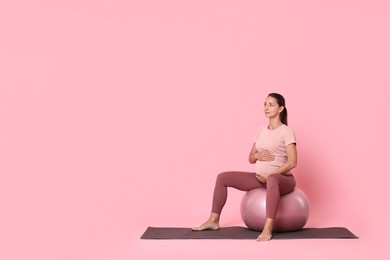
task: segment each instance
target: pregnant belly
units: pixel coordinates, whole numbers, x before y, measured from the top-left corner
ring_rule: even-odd
[[[261,173],[270,174],[280,167],[284,162],[280,161],[273,161],[269,162],[257,161],[255,167],[256,168],[255,171],[257,173]]]

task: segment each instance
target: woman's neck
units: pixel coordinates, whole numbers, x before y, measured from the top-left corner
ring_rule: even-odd
[[[279,118],[270,118],[269,120],[268,129],[271,130],[275,129],[279,127],[283,124],[280,120]]]

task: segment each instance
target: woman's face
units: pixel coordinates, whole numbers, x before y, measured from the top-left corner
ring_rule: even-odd
[[[283,107],[280,107],[278,104],[276,99],[270,96],[268,96],[265,101],[264,104],[264,111],[265,115],[267,118],[271,118],[278,117],[280,113],[283,109]]]

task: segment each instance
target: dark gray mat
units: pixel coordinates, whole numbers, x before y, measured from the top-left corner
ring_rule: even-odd
[[[244,227],[235,226],[233,227],[225,227],[218,230],[192,231],[191,228],[181,228],[159,227],[148,227],[147,229],[141,237],[141,239],[255,239],[259,236],[259,231],[255,231]],[[275,233],[273,235],[273,239],[340,239],[359,238],[346,228],[342,227],[329,227],[327,228],[304,228],[300,230],[291,232]]]

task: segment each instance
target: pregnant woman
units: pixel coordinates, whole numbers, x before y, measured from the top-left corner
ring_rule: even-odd
[[[242,172],[232,171],[220,173],[217,177],[213,195],[211,215],[208,220],[199,226],[193,228],[194,231],[211,230],[219,230],[219,223],[220,215],[227,199],[227,188],[232,187],[243,191],[247,191],[258,188],[263,188],[267,190],[266,203],[266,221],[263,230],[256,240],[261,241],[269,241],[272,237],[273,223],[276,215],[281,195],[283,195],[293,191],[296,183],[291,171],[297,164],[297,155],[295,134],[291,128],[287,126],[287,111],[284,97],[277,93],[270,93],[266,98],[264,104],[264,112],[269,121],[268,125],[259,128],[255,134],[254,141],[249,157],[249,162],[255,165],[255,172]]]

